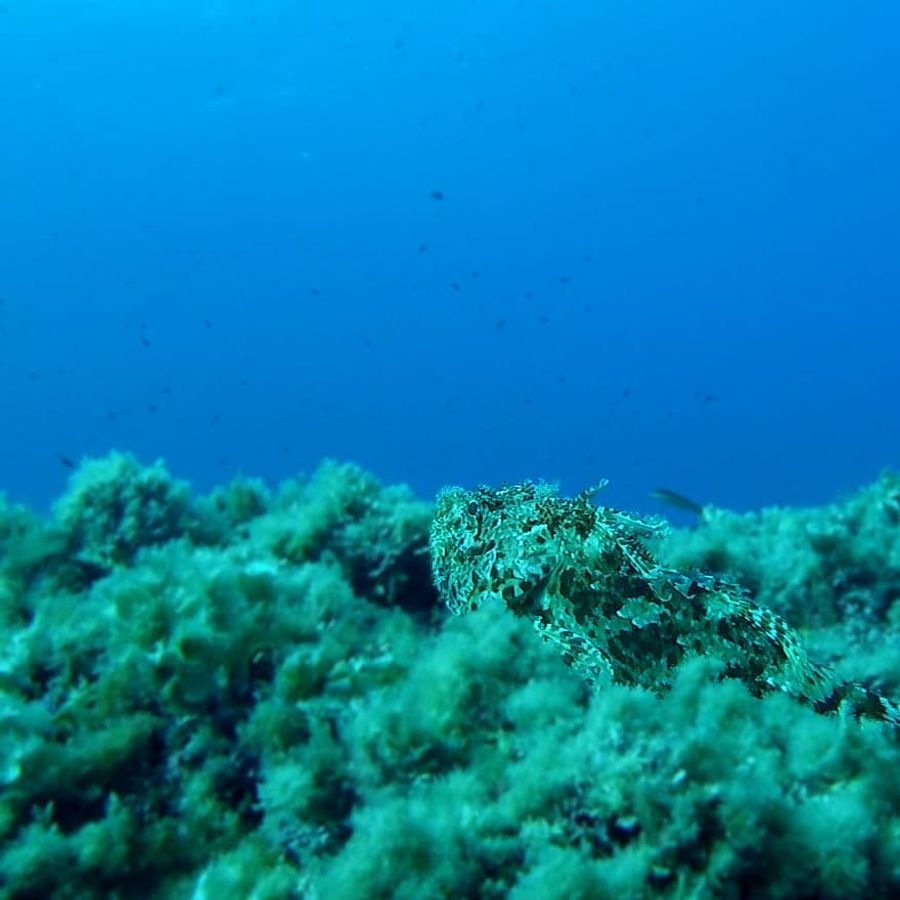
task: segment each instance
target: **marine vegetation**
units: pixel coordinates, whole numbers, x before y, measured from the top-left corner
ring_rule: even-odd
[[[669,534],[641,519],[595,506],[587,498],[561,500],[543,485],[442,494],[436,507],[401,485],[385,486],[356,465],[333,462],[274,488],[244,477],[200,497],[159,463],[148,466],[118,453],[82,463],[47,517],[0,499],[0,898],[42,898],[487,898],[886,897],[900,895],[900,753],[886,700],[900,685],[900,550],[897,477],[888,475],[843,502],[815,510],[774,509],[740,515],[706,507],[697,529]],[[443,593],[459,611],[479,604],[477,615],[450,616],[432,582],[432,561]],[[550,641],[535,640],[533,620]]]

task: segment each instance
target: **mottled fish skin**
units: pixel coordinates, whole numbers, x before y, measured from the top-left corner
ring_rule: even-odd
[[[666,524],[593,504],[594,488],[572,499],[558,498],[555,485],[528,482],[494,489],[483,487],[470,491],[450,486],[438,495],[430,539],[434,582],[450,611],[459,615],[493,599],[504,602],[514,614],[531,618],[539,634],[557,645],[565,658],[595,689],[613,683],[639,686],[658,693],[668,690],[677,664],[690,656],[712,656],[724,662],[724,676],[740,679],[756,697],[779,690],[820,713],[846,713],[857,719],[885,723],[900,730],[900,707],[859,684],[842,680],[828,668],[810,661],[797,636],[780,616],[752,601],[743,587],[725,578],[664,567],[647,548],[647,539],[664,532]]]

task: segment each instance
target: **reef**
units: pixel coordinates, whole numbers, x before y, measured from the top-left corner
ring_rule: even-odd
[[[315,898],[871,897],[900,895],[900,750],[888,700],[900,688],[900,489],[891,474],[840,503],[814,510],[774,509],[743,515],[707,508],[696,530],[667,532],[660,524],[596,505],[588,495],[565,501],[543,485],[444,492],[434,505],[401,486],[386,486],[355,465],[332,462],[276,488],[245,478],[198,497],[164,467],[118,453],[82,463],[48,517],[0,500],[0,897]]]

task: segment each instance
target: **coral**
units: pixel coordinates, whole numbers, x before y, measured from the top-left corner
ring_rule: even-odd
[[[646,541],[659,535],[661,524],[592,504],[593,489],[571,500],[558,498],[552,485],[525,483],[495,490],[447,488],[439,495],[430,539],[436,587],[454,613],[466,612],[493,598],[502,601],[514,614],[530,618],[540,634],[558,645],[566,660],[594,685],[630,684],[657,691],[669,689],[674,668],[688,656],[711,656],[725,662],[724,674],[743,681],[756,696],[779,690],[823,713],[845,710],[855,716],[900,727],[900,708],[862,685],[842,680],[829,670],[810,661],[798,638],[781,617],[753,602],[738,584],[720,577],[665,567],[649,551]]]

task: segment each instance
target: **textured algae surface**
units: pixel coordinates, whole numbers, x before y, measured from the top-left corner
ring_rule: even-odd
[[[594,634],[587,664],[577,665],[560,622],[541,614],[545,642],[535,635],[533,611],[548,603],[547,583],[517,569],[511,579],[530,588],[483,602],[471,616],[451,616],[433,586],[428,542],[436,510],[401,486],[384,486],[358,467],[326,461],[312,476],[271,489],[245,478],[199,498],[158,464],[143,466],[126,454],[83,462],[49,519],[0,503],[0,897],[349,897],[871,897],[900,893],[900,758],[895,730],[843,696],[829,708],[771,681],[772,672],[735,673],[728,642],[703,652],[677,652],[650,628],[659,598],[642,578],[605,584],[606,599],[628,595],[615,620],[648,623],[629,648],[654,677],[629,677]],[[702,593],[717,585],[742,585],[741,601],[783,623],[804,653],[844,683],[885,698],[900,694],[900,483],[889,475],[842,503],[816,510],[768,510],[745,516],[709,509],[693,532],[633,534],[633,553],[668,572],[695,572]],[[655,580],[671,601],[696,599],[695,587]],[[594,601],[579,593],[575,624],[582,629]],[[465,559],[485,561],[484,546]]]

